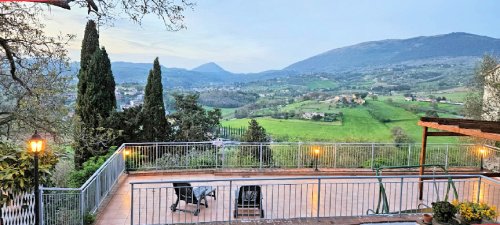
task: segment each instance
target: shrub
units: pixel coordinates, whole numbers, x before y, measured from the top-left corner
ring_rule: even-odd
[[[435,217],[438,222],[448,223],[452,221],[457,211],[456,207],[450,203],[446,201],[438,201],[440,202],[436,202],[432,203],[432,207],[434,214],[434,219]]]
[[[85,162],[84,162],[81,169],[76,171],[71,172],[70,176],[68,180],[68,185],[71,187],[77,188],[84,184],[104,163],[114,152],[116,150],[116,146],[109,148],[108,152],[107,154],[102,156],[88,158],[90,159]]]

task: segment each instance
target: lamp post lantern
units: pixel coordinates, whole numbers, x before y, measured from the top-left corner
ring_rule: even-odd
[[[315,150],[314,148],[315,162],[315,172],[316,172],[320,171],[318,169],[318,163],[320,151],[320,149],[316,148]]]
[[[39,225],[40,223],[40,202],[39,181],[38,160],[39,155],[43,150],[43,140],[36,130],[35,132],[29,141],[30,150],[34,155],[34,168],[35,188],[34,192],[35,196],[35,225]]]

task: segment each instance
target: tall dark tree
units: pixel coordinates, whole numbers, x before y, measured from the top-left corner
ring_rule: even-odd
[[[76,110],[76,115],[82,118],[84,113],[82,108],[84,104],[84,98],[87,88],[87,84],[89,79],[86,77],[87,73],[86,74],[87,68],[95,51],[99,49],[99,37],[97,29],[96,24],[93,20],[88,20],[85,30],[84,37],[82,41],[81,53],[80,68],[78,75],[78,88]]]
[[[166,118],[165,113],[165,109],[163,99],[163,89],[162,82],[161,67],[158,58],[154,59],[153,69],[149,73],[145,90],[144,103],[142,111],[143,127],[143,135],[145,140],[150,141],[166,141],[168,137],[169,131],[169,127]]]
[[[216,109],[208,111],[203,108],[198,102],[199,96],[198,94],[187,94],[189,95],[174,94],[175,104],[175,112],[170,116],[174,120],[172,127],[175,128],[174,139],[176,141],[206,141],[214,139],[216,136],[216,129],[220,124],[220,119],[222,118],[220,109]]]
[[[75,124],[74,140],[75,158],[75,165],[78,169],[89,158],[105,151],[89,151],[90,148],[84,146],[93,146],[99,143],[87,143],[80,137],[94,137],[99,133],[96,129],[101,126],[104,121],[116,108],[115,83],[111,68],[111,64],[105,48],[99,49],[99,37],[95,22],[91,20],[87,24],[82,44],[80,68],[78,76],[79,79],[78,88],[76,109],[77,121]]]
[[[88,65],[84,76],[88,79],[87,86],[82,98],[83,100],[82,105],[80,105],[81,119],[85,126],[89,128],[95,128],[99,127],[101,122],[109,116],[111,112],[115,110],[116,106],[115,87],[115,83],[111,68],[111,64],[106,51],[103,47],[102,49],[95,51]]]

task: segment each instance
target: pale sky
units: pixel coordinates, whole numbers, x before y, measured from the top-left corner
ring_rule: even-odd
[[[162,65],[190,69],[204,63],[215,62],[230,72],[257,72],[273,69],[281,69],[295,62],[332,49],[367,41],[433,35],[454,32],[465,32],[499,38],[500,1],[492,0],[354,0],[198,0],[196,8],[185,13],[187,29],[176,32],[166,31],[161,20],[149,17],[142,27],[126,20],[115,21],[115,27],[100,29],[100,42],[108,51],[111,61],[152,62],[157,55]],[[73,60],[79,60],[80,47],[86,21],[86,9],[74,7],[71,11],[53,8],[47,28],[50,33],[58,32],[75,34],[78,38],[70,44],[70,55]]]

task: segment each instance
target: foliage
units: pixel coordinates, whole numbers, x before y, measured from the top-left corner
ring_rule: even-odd
[[[71,172],[68,181],[68,185],[69,187],[78,188],[86,182],[104,163],[104,162],[115,152],[116,148],[117,147],[112,147],[107,150],[105,155],[99,156],[90,157],[86,162],[84,162],[81,169],[74,171]]]
[[[259,98],[258,94],[239,91],[215,90],[210,90],[212,91],[207,91],[200,95],[200,103],[204,105],[213,107],[230,108],[235,108],[239,107],[255,102]]]
[[[77,117],[73,122],[75,127],[74,136],[72,145],[75,150],[74,160],[75,168],[79,169],[85,161],[87,161],[90,157],[103,155],[107,153],[107,149],[111,144],[116,143],[116,139],[121,135],[121,131],[114,130],[110,128],[105,128],[101,127],[95,128],[85,128],[82,123],[78,121]]]
[[[103,127],[109,128],[119,132],[115,140],[109,144],[118,146],[126,142],[140,142],[145,141],[142,136],[140,128],[141,128],[141,116],[142,106],[137,106],[135,107],[127,108],[120,112],[116,111],[111,113],[111,114],[103,123]]]
[[[58,160],[60,161],[56,164],[54,169],[50,178],[54,186],[59,187],[67,187],[68,185],[69,180],[71,172],[74,170],[74,162],[71,160]]]
[[[206,167],[211,168],[215,167],[216,164],[213,151],[208,151],[192,149],[185,154],[165,153],[162,157],[158,159],[154,162],[155,164],[150,166],[156,166],[160,169],[172,169],[187,168],[185,167],[192,168],[202,168]]]
[[[391,130],[392,135],[394,142],[395,143],[398,148],[400,143],[414,143],[414,140],[400,127],[393,127]]]
[[[439,222],[441,222],[448,223],[452,221],[457,211],[456,207],[450,203],[446,201],[442,201],[438,202],[434,202],[432,203],[432,207],[434,215],[434,218]]]
[[[92,213],[88,212],[86,213],[85,214],[83,219],[84,223],[82,224],[86,225],[90,225],[94,224],[94,223],[96,220],[96,215]]]
[[[220,109],[215,109],[207,111],[198,103],[199,94],[189,94],[185,95],[179,94],[174,94],[175,104],[175,112],[169,117],[173,120],[172,127],[174,131],[174,141],[205,141],[214,139],[217,135],[213,132],[220,125],[221,113]]]
[[[82,100],[77,103],[78,114],[86,128],[96,128],[101,124],[103,120],[109,117],[110,113],[116,109],[115,84],[114,78],[111,69],[110,61],[104,48],[101,49],[98,49],[94,52],[86,70],[80,72],[86,80],[87,78],[85,90],[80,90],[83,86],[79,86],[79,95],[82,91],[84,96],[77,96]]]
[[[98,156],[102,154],[105,144],[113,140],[116,135],[113,130],[100,127],[104,122],[116,108],[115,85],[114,78],[111,69],[111,64],[105,49],[99,49],[98,33],[95,22],[91,20],[87,24],[85,30],[84,38],[82,42],[81,58],[82,62],[78,77],[79,78],[76,108],[76,117],[74,121],[74,138],[73,147],[75,150],[75,155],[74,160],[76,168],[80,168],[85,161],[93,156]]]
[[[257,121],[253,119],[251,119],[247,130],[245,134],[243,135],[242,140],[244,142],[269,142],[270,139],[266,133],[266,131],[263,127],[259,125]],[[250,153],[256,161],[260,161],[261,156],[263,165],[272,165],[272,152],[271,148],[267,145],[261,145],[259,146],[252,146],[251,149],[245,149],[244,153],[246,154]]]
[[[164,141],[168,140],[168,136],[170,133],[169,128],[170,128],[165,116],[165,109],[163,99],[163,93],[161,69],[158,58],[154,60],[153,70],[150,70],[145,90],[144,103],[142,110],[142,119],[143,137],[145,141]]]
[[[491,220],[497,217],[496,207],[494,206],[490,206],[484,203],[463,202],[459,202],[455,200],[451,203],[455,206],[456,210],[467,223],[469,223],[473,221],[478,221],[484,219]]]
[[[425,117],[428,117],[439,118],[439,116],[437,112],[438,111],[432,110],[428,110],[427,112],[426,110]]]
[[[11,200],[15,192],[20,192],[27,191],[33,188],[34,184],[34,156],[26,150],[20,150],[10,143],[0,142],[0,206]],[[49,149],[45,149],[39,157],[39,178],[41,186],[50,182],[50,172],[58,161],[57,156]]]
[[[465,115],[469,118],[481,120],[483,116],[490,117],[499,117],[493,114],[497,111],[493,108],[489,107],[483,103],[483,95],[485,90],[485,86],[488,86],[497,90],[492,92],[495,98],[500,98],[500,86],[494,85],[494,80],[487,79],[491,74],[495,72],[495,70],[499,64],[499,61],[495,58],[489,55],[485,55],[482,60],[477,66],[475,70],[473,79],[471,81],[468,86],[470,87],[470,93],[466,97],[465,101],[464,110]],[[495,119],[500,121],[500,118]]]
[[[72,40],[74,36],[52,36],[46,35],[44,31],[43,16],[46,8],[39,4],[33,5],[28,5],[18,2],[1,2],[0,7],[0,115],[0,136],[15,140],[22,138],[27,133],[32,133],[35,128],[43,133],[49,133],[58,140],[66,134],[67,125],[63,119],[67,112],[67,108],[63,105],[66,98],[64,94],[70,83],[70,77],[65,73],[69,68],[69,59],[65,48],[68,41]]]

